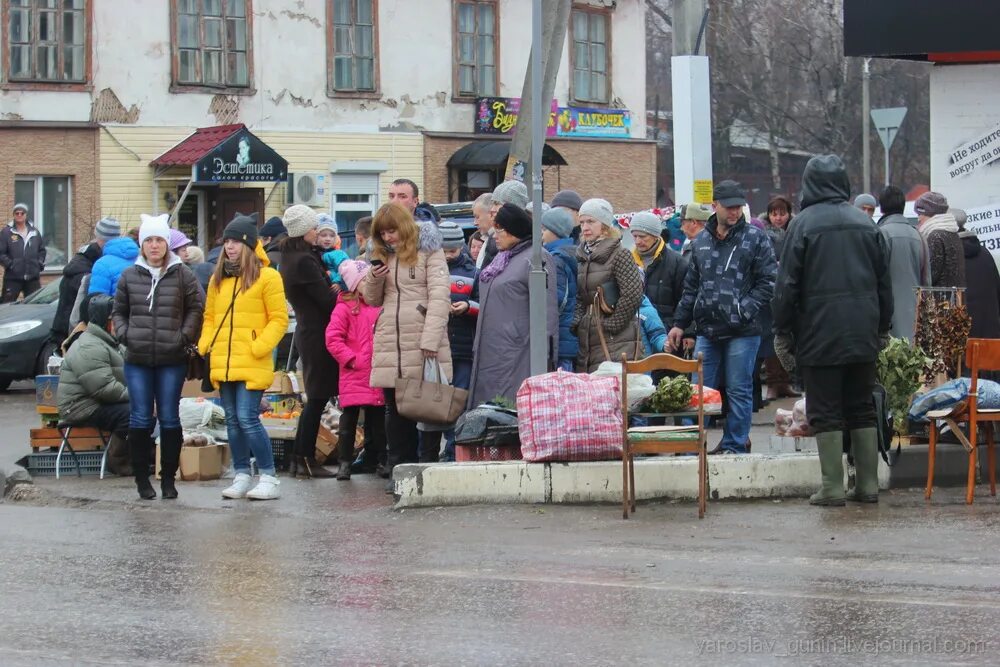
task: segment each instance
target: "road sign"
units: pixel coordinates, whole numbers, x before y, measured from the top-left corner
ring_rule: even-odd
[[[897,134],[903,120],[907,112],[907,107],[897,107],[893,108],[871,109],[870,114],[874,125],[886,151],[889,150]]]

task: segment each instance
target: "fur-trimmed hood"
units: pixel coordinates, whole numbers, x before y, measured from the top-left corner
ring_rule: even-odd
[[[415,221],[419,228],[418,243],[418,249],[420,252],[431,253],[443,248],[443,238],[436,224],[431,221]]]

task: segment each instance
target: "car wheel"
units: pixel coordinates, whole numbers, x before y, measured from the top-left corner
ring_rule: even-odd
[[[48,341],[42,346],[36,362],[35,375],[48,375],[48,359],[53,353],[57,351],[57,347],[55,343]]]

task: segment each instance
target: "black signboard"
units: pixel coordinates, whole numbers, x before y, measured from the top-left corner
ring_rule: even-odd
[[[245,128],[229,137],[209,152],[196,163],[196,181],[201,182],[266,182],[283,181],[287,180],[288,162],[274,150]]]
[[[883,56],[926,60],[928,54],[996,51],[1000,46],[997,36],[997,25],[1000,20],[1000,1],[991,0],[844,0],[844,46],[846,56]]]

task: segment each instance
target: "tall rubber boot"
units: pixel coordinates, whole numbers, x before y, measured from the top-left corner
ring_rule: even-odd
[[[818,433],[816,437],[817,441],[821,468],[822,486],[818,492],[810,496],[809,504],[820,506],[844,506],[846,501],[843,480],[843,435],[841,431],[833,432]]]
[[[856,472],[856,481],[855,486],[847,496],[848,501],[864,503],[878,503],[878,461],[877,432],[875,428],[851,430],[851,436]]]
[[[151,440],[149,429],[141,428],[129,429],[128,441],[132,464],[134,478],[140,498],[147,500],[154,499],[157,495],[149,480],[149,470],[150,460],[149,455]]]
[[[163,499],[176,499],[178,495],[175,485],[175,478],[179,465],[179,460],[183,439],[183,433],[181,428],[173,428],[167,429],[161,428],[160,436],[161,466],[160,474],[161,478],[161,491]]]

